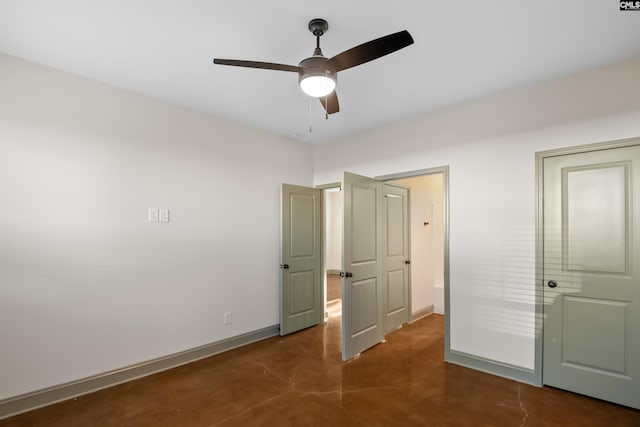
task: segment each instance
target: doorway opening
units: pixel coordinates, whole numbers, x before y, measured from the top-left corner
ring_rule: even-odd
[[[420,177],[437,175],[439,181],[437,185],[438,191],[442,193],[437,205],[442,207],[435,208],[436,202],[430,202],[434,207],[434,220],[436,217],[435,212],[441,212],[441,238],[438,230],[439,238],[433,236],[434,248],[441,256],[442,274],[434,275],[432,292],[433,302],[433,312],[444,315],[445,361],[449,361],[451,357],[450,323],[451,319],[449,297],[450,293],[449,286],[450,275],[449,270],[449,167],[445,166],[390,174],[374,177],[382,181],[398,181]],[[412,308],[412,320],[416,320],[430,313],[425,312],[421,313],[419,308]],[[414,293],[420,294],[421,290],[426,293],[424,301],[428,299],[428,286],[423,289],[418,285],[415,290],[412,284],[412,300]],[[419,212],[415,213],[411,211],[412,225],[419,221]],[[417,189],[411,189],[412,198],[417,196],[421,191]],[[420,227],[412,226],[411,236]],[[430,304],[425,304],[427,311]],[[412,258],[416,259],[416,255],[412,254]],[[420,304],[418,295],[416,302]],[[423,223],[429,221],[423,221],[421,226],[425,227]]]
[[[410,191],[410,243],[411,247],[410,292],[411,322],[434,313],[444,314],[444,174],[440,172],[388,181],[408,187]]]
[[[341,282],[340,273],[342,269],[343,201],[341,186],[326,188],[323,191],[324,209],[323,208],[324,217],[324,320],[335,319],[339,325],[342,312],[342,307]]]
[[[347,360],[384,341],[385,334],[407,323],[436,312],[448,313],[448,166],[373,178],[344,172],[342,182],[313,188],[282,184],[281,328],[279,334],[284,335],[324,322],[340,324],[342,359]],[[416,194],[416,208],[411,225],[410,200],[411,186]],[[445,316],[445,354],[449,354],[449,316]],[[417,257],[411,254],[411,233],[417,245]],[[412,291],[412,263],[416,285]],[[423,194],[430,185],[435,191]],[[427,235],[426,241],[415,236]],[[417,178],[399,183],[408,178]]]
[[[446,210],[445,177],[446,167],[413,172],[386,177],[376,177],[382,181],[398,184],[410,188],[410,214],[409,227],[411,254],[409,305],[411,309],[409,320],[414,321],[433,313],[445,315],[445,261],[449,261],[446,255]],[[342,270],[343,206],[343,194],[339,183],[319,187],[323,188],[324,242],[324,305],[325,321],[336,318],[339,325],[342,313],[341,280],[339,275]]]

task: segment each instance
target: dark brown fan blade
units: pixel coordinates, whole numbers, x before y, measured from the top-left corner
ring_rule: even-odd
[[[318,97],[327,114],[333,114],[339,112],[339,104],[337,95],[335,91],[325,97]]]
[[[302,69],[300,67],[283,64],[253,61],[235,60],[214,58],[214,64],[236,66],[254,68],[275,70],[284,71],[294,72],[298,72]]]
[[[414,43],[414,40],[408,31],[404,30],[365,43],[343,52],[329,59],[327,65],[337,72],[371,61],[401,49]]]

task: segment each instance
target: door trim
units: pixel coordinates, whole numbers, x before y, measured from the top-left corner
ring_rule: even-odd
[[[544,171],[543,165],[545,158],[620,148],[640,145],[640,137],[636,137],[568,147],[543,151],[535,153],[535,175],[536,189],[535,218],[535,335],[534,379],[532,383],[537,386],[543,386],[543,335],[544,331],[543,300],[544,280],[543,276],[544,266],[544,238],[544,221],[543,185]]]

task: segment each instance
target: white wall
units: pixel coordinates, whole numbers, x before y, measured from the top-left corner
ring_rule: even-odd
[[[342,270],[342,239],[343,203],[342,192],[338,191],[325,191],[325,218],[326,222],[325,227],[325,270]]]
[[[251,129],[0,54],[0,399],[67,382],[277,324],[279,309],[279,194],[281,182],[312,185],[312,151],[308,146]],[[170,208],[171,222],[164,224],[146,222],[148,207]],[[223,312],[233,311],[233,325],[223,327]]]
[[[442,287],[444,283],[444,239],[443,174],[434,174],[397,180],[395,182],[410,187],[411,195],[410,217],[411,247],[411,294],[412,312],[416,313],[434,304],[434,286]],[[423,222],[430,223],[425,226]]]
[[[534,154],[541,150],[640,136],[640,58],[552,81],[512,90],[337,141],[315,148],[315,183],[337,181],[343,170],[370,176],[383,175],[446,165],[450,165],[450,296],[451,346],[454,350],[530,369],[534,368],[534,302],[535,171]]]

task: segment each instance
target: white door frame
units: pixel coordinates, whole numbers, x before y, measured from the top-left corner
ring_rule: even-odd
[[[536,229],[535,272],[535,346],[534,385],[543,386],[543,339],[544,327],[543,306],[544,276],[543,278],[544,266],[543,250],[544,246],[544,221],[543,185],[544,173],[543,163],[545,158],[563,155],[568,155],[640,145],[640,138],[630,138],[576,146],[537,152],[536,156]]]

